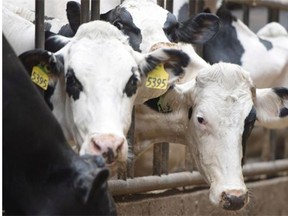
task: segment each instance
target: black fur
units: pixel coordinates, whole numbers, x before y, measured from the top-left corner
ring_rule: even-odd
[[[67,71],[66,78],[66,91],[70,98],[72,96],[74,100],[78,100],[80,96],[81,91],[83,91],[83,87],[81,83],[76,77],[73,69],[71,68],[70,67]]]

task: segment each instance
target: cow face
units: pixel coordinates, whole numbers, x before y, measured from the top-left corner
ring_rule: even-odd
[[[159,42],[170,42],[203,43],[210,39],[218,30],[219,26],[217,17],[211,14],[200,14],[182,23],[179,23],[174,15],[156,4],[155,1],[147,0],[137,1],[139,0],[127,0],[114,9],[106,13],[101,15],[101,19],[108,21],[114,25],[127,35],[129,36],[129,41],[134,50],[136,50],[147,53],[153,45]]]
[[[75,142],[80,145],[80,154],[91,154],[102,155],[106,160],[107,165],[114,169],[119,166],[124,165],[127,159],[128,149],[127,141],[125,137],[130,126],[132,109],[139,87],[145,83],[146,75],[159,64],[167,64],[167,71],[171,78],[180,76],[183,72],[182,68],[188,65],[188,56],[181,51],[169,49],[160,49],[148,54],[143,55],[133,50],[128,44],[127,39],[117,28],[106,22],[100,21],[94,21],[81,26],[72,41],[54,55],[45,51],[39,57],[39,50],[31,53],[26,53],[21,56],[22,61],[28,63],[28,71],[31,71],[31,65],[37,65],[37,59],[48,64],[52,71],[55,69],[57,78],[50,81],[51,87],[49,95],[45,97],[53,108],[53,113],[60,122],[67,138]]]
[[[267,90],[258,90],[257,95],[249,76],[242,68],[236,65],[224,63],[220,63],[212,66],[199,72],[195,80],[190,87],[187,95],[191,103],[188,115],[189,121],[189,131],[187,139],[193,141],[189,145],[196,162],[200,171],[210,185],[210,199],[214,204],[218,205],[227,210],[237,210],[242,208],[248,201],[248,192],[243,180],[241,165],[245,149],[245,143],[254,125],[256,118],[263,123],[272,122],[277,119],[278,122],[285,121],[287,126],[288,119],[283,118],[279,120],[281,113],[287,112],[287,105],[283,97],[288,97],[288,89],[282,89],[277,91],[269,89]]]

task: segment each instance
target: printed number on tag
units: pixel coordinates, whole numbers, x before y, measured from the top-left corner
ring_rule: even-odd
[[[146,83],[146,87],[150,88],[159,89],[166,89],[168,84],[169,74],[165,71],[164,66],[162,63],[161,65],[159,65],[153,70],[149,72],[147,78]]]
[[[42,88],[42,89],[47,90],[48,87],[49,79],[48,75],[38,66],[34,66],[32,70],[31,78],[34,83],[35,83]]]

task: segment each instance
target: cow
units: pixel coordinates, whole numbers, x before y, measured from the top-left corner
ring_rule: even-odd
[[[149,52],[153,45],[159,42],[185,42],[199,44],[203,44],[216,34],[219,27],[217,16],[207,13],[202,13],[183,22],[178,22],[176,18],[173,14],[156,4],[156,1],[152,0],[126,0],[113,9],[100,15],[100,19],[112,23],[125,34],[129,36],[129,41],[134,50],[140,51],[143,53]],[[80,7],[77,2],[71,1],[66,5],[75,9]],[[71,12],[70,16],[74,16],[74,20],[80,20],[79,11],[74,10],[74,15]],[[70,23],[76,31],[77,31],[77,25]]]
[[[224,6],[223,4],[216,13],[220,20],[220,28],[218,33],[209,41],[203,45],[203,58],[208,62],[212,64],[220,61],[234,63],[242,66],[243,68],[251,73],[251,77],[256,86],[260,88],[288,86],[288,34],[285,28],[278,23],[272,23],[268,24],[261,29],[258,34],[253,33],[242,21],[233,16],[231,12]]]
[[[108,192],[107,183],[109,172],[105,166],[105,162],[101,156],[78,156],[70,147],[64,137],[63,133],[59,124],[47,106],[45,102],[28,76],[27,73],[4,36],[3,39],[3,133],[3,204],[2,213],[5,215],[116,215],[116,209],[113,198]]]
[[[187,145],[200,172],[210,187],[209,199],[212,203],[226,210],[238,210],[244,207],[248,202],[248,191],[244,183],[241,165],[244,161],[245,145],[248,137],[256,121],[262,125],[270,128],[275,126],[277,121],[282,128],[288,125],[288,88],[276,88],[256,89],[248,72],[238,65],[229,63],[216,63],[210,66],[203,67],[195,76],[195,78],[182,84],[175,84],[162,96],[149,100],[144,104],[135,106],[135,136],[134,153],[136,157],[155,143],[164,142],[177,143]]]
[[[147,54],[142,54],[135,51],[129,46],[127,37],[114,26],[107,22],[101,21],[94,21],[82,25],[68,44],[54,54],[45,50],[34,50],[26,52],[20,55],[21,60],[31,74],[31,78],[36,80],[36,84],[43,88],[45,99],[61,126],[68,141],[76,143],[80,148],[80,154],[100,154],[105,158],[107,166],[111,169],[112,173],[118,168],[124,168],[128,156],[128,147],[126,137],[130,125],[132,110],[136,97],[144,95],[146,100],[161,95],[173,80],[184,74],[184,68],[188,65],[189,57],[181,50],[165,48],[156,50]],[[151,89],[146,91],[146,78],[153,76],[148,73],[164,63],[166,72],[161,79],[161,89]],[[39,83],[37,68],[44,68],[43,70],[49,78],[41,78]]]

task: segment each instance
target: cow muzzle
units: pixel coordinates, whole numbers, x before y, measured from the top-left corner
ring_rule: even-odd
[[[241,190],[229,190],[222,192],[221,196],[220,205],[223,209],[228,210],[239,210],[245,206],[248,202],[248,192],[244,192]]]
[[[118,158],[122,153],[124,149],[125,142],[125,138],[123,137],[118,136],[109,134],[104,134],[106,135],[96,135],[92,136],[89,146],[89,152],[90,154],[101,155],[105,160],[107,165],[114,165],[117,161]]]

